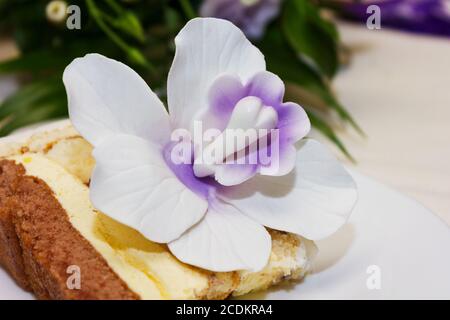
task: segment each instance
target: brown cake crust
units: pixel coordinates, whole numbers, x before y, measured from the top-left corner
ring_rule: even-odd
[[[66,213],[45,182],[37,178],[24,175],[25,171],[23,167],[12,161],[1,160],[0,168],[0,262],[6,269],[23,288],[32,290],[39,299],[139,299],[115,273],[108,265],[104,259],[80,233],[72,226]],[[81,289],[69,289],[66,283],[71,274],[67,272],[69,266],[79,266],[81,273]]]
[[[23,289],[27,290],[31,289],[25,272],[25,268],[23,263],[22,252],[13,221],[13,217],[16,213],[17,203],[13,196],[15,190],[17,186],[19,176],[24,174],[24,168],[15,165],[5,161],[1,161],[0,164],[0,263]]]

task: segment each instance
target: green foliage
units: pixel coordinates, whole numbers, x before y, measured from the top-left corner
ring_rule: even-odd
[[[338,66],[337,50],[338,38],[338,34],[333,25],[320,17],[318,9],[307,0],[288,0],[285,5],[282,16],[282,30],[288,41],[292,47],[298,54],[311,59],[313,64],[318,68],[326,75],[330,77],[336,73]]]
[[[292,48],[300,57],[300,62],[304,60],[304,65],[301,70],[304,74],[300,77],[305,80],[302,84],[320,96],[326,104],[336,112],[340,116],[342,120],[349,122],[360,134],[364,133],[343,106],[339,103],[321,77],[333,77],[338,68],[338,43],[339,39],[337,30],[332,23],[320,17],[319,9],[307,0],[288,0],[283,11],[282,24],[282,28],[286,39]],[[324,76],[320,76],[320,70],[323,72]]]
[[[307,63],[302,60],[297,58],[294,50],[290,48],[288,43],[275,26],[273,26],[267,32],[264,40],[259,45],[266,58],[268,69],[277,74],[285,81],[296,84],[315,96],[317,100],[324,102],[331,110],[337,111],[344,121],[347,121],[357,126],[348,113],[339,104],[326,83],[319,73]],[[303,107],[305,107],[310,118],[312,125],[328,138],[350,159],[352,158],[342,142],[333,131],[332,127],[325,119],[321,119],[314,111],[314,106],[300,101]]]
[[[35,81],[28,85],[23,86],[21,90],[4,101],[0,110],[0,117],[4,122],[0,130],[0,135],[5,135],[17,128],[46,120],[61,117],[67,115],[67,112],[65,91],[59,77],[53,77],[43,80]]]
[[[22,126],[45,120],[61,117],[67,115],[67,103],[61,76],[65,66],[76,57],[92,52],[97,52],[129,64],[158,92],[164,92],[166,79],[174,54],[173,38],[190,18],[195,17],[200,1],[178,0],[140,0],[128,1],[106,0],[72,0],[67,3],[78,5],[81,9],[81,30],[67,30],[65,23],[57,24],[48,21],[45,10],[48,0],[26,0],[0,1],[0,32],[11,34],[21,53],[19,57],[9,61],[0,62],[0,74],[26,74],[24,83],[20,90],[0,104],[0,135],[5,135]],[[317,97],[328,109],[317,113],[314,105],[301,99],[297,102],[305,107],[310,116],[312,124],[334,143],[350,158],[348,152],[333,130],[333,126],[327,113],[337,114],[342,121],[351,125],[360,132],[359,127],[333,94],[328,85],[331,78],[338,70],[338,34],[333,24],[320,16],[318,8],[308,0],[285,0],[279,17],[270,25],[263,39],[255,43],[265,54],[269,70],[277,74],[285,81],[300,87]]]

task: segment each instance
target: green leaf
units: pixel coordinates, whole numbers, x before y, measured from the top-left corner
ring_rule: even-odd
[[[58,83],[53,79],[49,80],[37,81],[30,84],[22,87],[18,91],[7,98],[0,106],[0,120],[2,120],[6,117],[13,113],[17,112],[24,109],[43,98],[47,96],[54,91],[54,86]]]
[[[308,0],[287,0],[283,8],[282,17],[282,30],[292,48],[300,55],[307,58],[307,60],[312,60],[316,67],[329,77],[332,77],[336,72],[338,68],[338,34],[333,24],[325,20],[320,16],[318,7],[314,5]]]
[[[164,11],[165,23],[168,29],[171,34],[176,35],[177,33],[181,28],[183,24],[182,18],[181,18],[179,12],[174,9],[168,6],[164,8]]]
[[[297,57],[295,53],[288,45],[279,30],[276,24],[269,28],[263,40],[258,45],[264,54],[266,59],[268,71],[269,70],[277,74],[286,82],[292,83],[301,87],[314,96],[318,97],[328,107],[330,111],[335,111],[343,120],[351,124],[356,128],[360,129],[349,114],[338,102],[331,92],[327,84],[316,70]],[[313,126],[321,132],[341,150],[349,159],[353,159],[347,149],[328,123],[317,115],[308,110],[308,114]]]
[[[196,14],[194,9],[193,8],[191,2],[190,4],[190,0],[179,0],[180,5],[185,15],[188,19],[192,19],[196,17]]]
[[[122,26],[122,30],[123,30],[140,41],[143,42],[145,41],[145,34],[142,26],[139,20],[134,13],[130,11],[126,11],[124,14],[119,17],[120,25]]]
[[[35,105],[33,109],[26,113],[26,114],[19,117],[16,117],[0,128],[0,136],[4,136],[9,134],[13,131],[19,128],[46,120],[61,118],[67,114],[64,110],[65,105],[65,101],[62,99],[51,99],[53,100],[44,101],[40,103]]]
[[[144,42],[145,40],[145,34],[142,26],[140,21],[134,13],[133,11],[128,10],[124,9],[120,3],[115,0],[104,0],[114,12],[117,17],[112,17],[103,12],[102,13],[103,18],[107,19],[110,24],[116,28],[124,32],[133,37],[139,41]]]
[[[21,126],[49,119],[61,115],[67,114],[67,108],[65,91],[59,76],[52,78],[34,82],[21,88],[15,93],[6,99],[0,106],[0,123],[2,123],[0,130],[0,135],[7,134]]]
[[[129,11],[125,11],[117,17],[112,17],[103,13],[102,17],[107,21],[115,28],[132,37],[141,42],[144,42],[146,38],[143,28],[140,22],[133,12]]]
[[[336,145],[339,149],[348,159],[354,163],[356,162],[343,143],[339,138],[334,132],[331,126],[330,126],[313,112],[309,111],[308,116],[310,120],[313,127],[315,128],[325,136]]]
[[[105,13],[98,8],[94,0],[86,0],[87,7],[90,15],[94,20],[98,26],[112,42],[114,42],[120,49],[124,51],[126,55],[130,62],[142,66],[153,72],[154,68],[146,58],[142,52],[136,47],[130,45],[112,29],[105,19],[105,17],[108,17]],[[116,7],[116,10],[120,10],[117,4],[113,6]],[[109,18],[106,20],[110,20]]]
[[[26,72],[34,72],[49,69],[55,69],[64,66],[66,60],[60,56],[56,56],[52,55],[49,51],[37,51],[33,52],[30,52],[13,59],[1,62],[0,63],[0,73],[7,74],[7,73]]]
[[[128,60],[134,64],[148,68],[153,70],[151,65],[143,54],[138,48],[132,47],[128,47],[127,52],[126,52]]]
[[[264,39],[259,43],[259,47],[265,55],[267,64],[269,70],[279,75],[284,81],[291,82],[318,96],[330,109],[335,111],[343,121],[347,122],[358,132],[363,135],[363,131],[348,112],[337,100],[324,80],[318,72],[308,64],[304,62],[296,56],[295,52],[287,45],[286,41],[278,30],[277,26],[275,25],[268,30]]]

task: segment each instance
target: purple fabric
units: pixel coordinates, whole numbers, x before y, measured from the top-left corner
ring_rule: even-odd
[[[369,5],[378,5],[381,10],[381,27],[387,26],[418,33],[425,33],[446,36],[450,36],[450,5],[448,0],[387,0],[385,1],[376,0],[363,3],[354,3],[343,5],[340,9],[345,15],[352,19],[365,23],[369,15],[366,11]]]
[[[267,25],[272,19],[278,15],[280,7],[281,0],[208,0],[204,0],[200,10],[201,17],[213,17],[225,19],[231,21],[245,33],[248,38],[259,39],[263,34]]]

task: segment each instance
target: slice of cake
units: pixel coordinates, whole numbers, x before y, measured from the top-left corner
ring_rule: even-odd
[[[211,272],[182,263],[172,255],[165,244],[158,244],[148,240],[136,231],[111,219],[94,208],[89,199],[89,180],[95,162],[91,155],[92,147],[67,123],[59,123],[56,129],[40,128],[33,134],[27,133],[2,140],[0,147],[0,262],[21,287],[33,291],[38,299],[222,299],[232,296],[239,296],[253,291],[265,289],[284,280],[300,280],[310,269],[310,262],[315,250],[312,242],[296,235],[269,229],[272,240],[272,251],[269,262],[264,269],[258,272],[241,271],[231,272]]]

